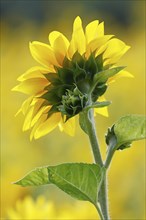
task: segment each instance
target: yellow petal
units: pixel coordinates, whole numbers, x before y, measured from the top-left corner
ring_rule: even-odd
[[[31,104],[31,107],[32,105],[34,107],[33,114],[32,120],[33,119],[43,105],[43,103],[46,101],[44,99],[40,98],[34,98],[32,102]],[[33,102],[34,101],[35,99],[35,102]]]
[[[39,110],[42,105],[44,101],[43,99],[38,99],[37,102],[36,101],[34,105],[30,105],[31,107],[30,106],[29,110],[26,115],[23,126],[23,131],[25,131],[31,128],[32,126],[32,120]]]
[[[109,116],[108,112],[108,108],[106,107],[102,107],[104,108],[96,108],[94,109],[95,115],[96,113],[104,116],[107,117]],[[101,102],[106,101],[105,97],[103,96],[102,96],[98,98],[98,101]]]
[[[73,26],[73,30],[72,39],[70,43],[69,49],[68,50],[68,54],[70,58],[71,58],[76,51],[78,51],[82,56],[83,52],[84,54],[86,50],[86,41],[84,31],[83,31],[81,18],[78,15],[75,20]]]
[[[68,48],[64,42],[63,38],[61,37],[63,36],[60,36],[55,40],[54,45],[54,52],[57,60],[60,65],[62,66],[63,61],[67,53]]]
[[[104,108],[96,108],[94,109],[95,113],[99,114],[103,116],[108,117],[109,116],[107,107],[102,107]]]
[[[19,108],[15,115],[16,118],[18,114],[22,112],[22,111],[21,107],[20,110]]]
[[[59,124],[59,128],[60,130],[65,132],[66,133],[71,136],[74,136],[75,132],[75,117],[70,118],[67,122],[63,122],[63,119]]]
[[[97,37],[103,37],[104,35],[104,22],[102,22],[98,25],[97,30]]]
[[[27,79],[34,78],[46,78],[42,75],[45,74],[46,74],[50,72],[55,72],[54,68],[50,67],[47,68],[36,66],[34,67],[33,67],[28,70],[17,79],[19,81],[23,81]]]
[[[104,65],[110,64],[114,64],[115,63],[129,50],[130,46],[128,46],[122,41],[118,39],[111,39],[107,44],[107,48],[103,55],[103,59],[105,60]]]
[[[125,77],[128,78],[134,78],[134,76],[132,74],[125,70],[120,71],[118,74],[117,74],[114,76],[110,78],[109,78],[107,83],[110,84],[116,81],[117,79]]]
[[[29,108],[33,98],[33,96],[30,97],[23,102],[21,106],[21,107],[18,112],[21,112],[21,110],[24,116],[27,112]],[[17,114],[18,114],[18,113],[17,112]]]
[[[50,67],[50,65],[54,65],[58,66],[59,65],[55,57],[53,50],[49,45],[36,41],[35,41],[31,43],[30,44],[30,50],[31,54],[36,61],[47,67]]]
[[[38,110],[34,116],[31,121],[31,127],[35,125],[34,124],[38,121],[42,114],[43,114],[49,111],[51,107],[52,106],[44,106]]]
[[[50,43],[53,49],[57,60],[60,65],[62,65],[62,63],[64,59],[64,57],[65,57],[69,46],[69,42],[67,38],[61,33],[56,31],[54,31],[50,33],[49,38]]]
[[[33,127],[30,135],[30,140],[31,142],[37,129],[44,121],[45,123],[45,121],[47,118],[47,114],[42,114],[38,120]]]
[[[54,130],[60,121],[61,119],[61,114],[59,113],[55,113],[53,114],[45,121],[41,124],[40,125],[37,129],[34,134],[34,138],[37,139],[47,134],[53,130],[53,128]]]
[[[107,47],[107,43],[105,43],[105,44],[97,49],[95,53],[95,57],[96,57],[101,54],[105,51]]]
[[[105,36],[97,38],[93,40],[87,45],[87,49],[86,52],[85,57],[88,58],[92,52],[96,52],[95,54],[96,54],[98,53],[99,56],[99,49],[100,51],[101,47],[103,47],[108,41],[113,35],[105,35]],[[106,49],[106,47],[103,48]],[[102,49],[101,52],[103,51]]]
[[[11,90],[13,91],[17,91],[21,92],[25,94],[29,94],[33,95],[38,93],[44,90],[45,87],[49,84],[48,80],[44,78],[45,79],[41,78],[30,78],[32,79],[28,79],[22,82]]]
[[[44,88],[44,90],[40,92],[35,95],[36,98],[39,98],[44,95],[44,94],[48,92],[47,88],[46,91]]]
[[[25,131],[30,129],[31,127],[31,120],[33,115],[34,107],[31,107],[28,112],[26,116],[25,117],[25,118],[22,130]]]
[[[57,38],[61,36],[63,40],[63,45],[64,43],[63,47],[68,48],[69,46],[69,42],[67,38],[61,33],[57,31],[54,31],[50,33],[49,36],[49,40],[52,47],[54,47],[55,42]]]
[[[100,21],[96,20],[91,22],[86,26],[85,32],[86,40],[86,42],[87,44],[96,38],[97,38],[97,30],[99,22]]]

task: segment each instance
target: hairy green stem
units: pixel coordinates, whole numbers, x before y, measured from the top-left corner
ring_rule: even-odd
[[[101,155],[98,141],[96,133],[94,118],[93,114],[93,110],[91,108],[86,114],[85,116],[87,129],[88,130],[88,134],[91,145],[92,150],[94,159],[96,163],[97,163],[101,166],[103,166],[103,163]]]
[[[90,111],[85,112],[85,121],[88,134],[92,150],[95,162],[101,166],[101,167],[104,166],[103,163],[100,151],[98,140],[95,127],[94,114],[92,109],[88,110]],[[99,202],[102,214],[104,218],[102,219],[106,220],[110,220],[110,218],[108,213],[108,209],[107,192],[107,184],[106,175],[105,173],[105,177],[101,186],[101,188],[99,192]]]
[[[96,208],[97,210],[101,220],[104,220],[104,217],[102,212],[101,209],[97,203]]]
[[[111,163],[111,161],[116,150],[116,147],[115,147],[117,143],[116,137],[114,135],[110,140],[110,142],[108,146],[108,150],[106,159],[104,165],[104,166],[106,169],[106,171],[109,167]]]
[[[99,192],[99,201],[103,215],[104,215],[104,220],[110,220],[109,212],[108,207],[108,202],[107,187],[107,175],[105,172],[105,176]]]

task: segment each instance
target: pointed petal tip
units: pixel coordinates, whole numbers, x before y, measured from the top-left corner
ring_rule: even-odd
[[[81,20],[81,18],[78,14],[78,16],[76,16],[75,20]]]
[[[31,53],[32,51],[32,46],[33,46],[31,41],[30,43],[29,41],[29,49]]]
[[[130,48],[131,50],[131,46],[127,45],[126,46],[126,53]]]
[[[80,17],[81,16],[77,16],[74,21],[74,27],[76,27],[82,25],[82,21]]]
[[[125,75],[125,77],[131,78],[135,78],[136,77],[132,74],[128,72],[126,72]]]
[[[29,47],[31,47],[32,43],[33,42],[29,41]]]
[[[14,87],[10,90],[13,91],[19,91],[18,86],[20,85],[18,85]]]
[[[31,42],[30,40],[29,44],[29,48],[32,49],[32,47],[39,43],[38,41],[33,41]]]
[[[129,78],[135,78],[135,76],[131,74],[129,74]]]
[[[31,41],[33,42],[29,41],[29,45],[32,46],[32,45],[42,43],[38,41]]]
[[[40,139],[38,138],[45,136],[43,135],[39,135],[39,133],[35,134],[34,133],[33,139],[34,137],[34,140]]]
[[[16,113],[14,116],[14,117],[18,117],[17,116],[21,111],[22,113],[22,109],[20,108]]]

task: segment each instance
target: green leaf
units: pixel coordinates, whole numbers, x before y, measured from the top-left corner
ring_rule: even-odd
[[[53,184],[55,185],[65,192],[71,196],[76,198],[80,200],[89,201],[95,205],[97,205],[96,204],[98,200],[98,192],[104,176],[105,170],[105,168],[101,168],[99,165],[95,164],[73,163],[69,163],[67,164],[63,164],[55,166],[51,166],[39,168],[37,168],[28,174],[22,179],[14,183],[23,186],[37,186],[47,184]]]
[[[32,171],[25,176],[25,177],[20,180],[16,182],[13,183],[19,185],[20,185],[24,187],[29,186],[38,186],[52,183],[49,180],[49,175],[47,167],[39,167],[41,168],[37,168]]]
[[[87,134],[88,134],[88,131],[85,118],[85,113],[84,112],[80,112],[79,117],[79,123],[82,130]]]
[[[117,141],[118,145],[122,145],[121,144],[134,141],[146,138],[146,117],[141,115],[128,115],[123,117],[118,120],[114,127],[114,131],[117,138]]]
[[[110,69],[106,70],[96,73],[93,80],[95,81],[93,82],[97,84],[98,83],[106,83],[106,82],[109,78],[113,76],[125,68],[125,66],[121,66],[123,67],[117,67]]]
[[[111,102],[109,101],[105,101],[101,102],[96,102],[91,105],[90,105],[84,108],[86,109],[89,110],[87,109],[94,108],[100,108],[105,107],[111,104]]]
[[[124,149],[130,146],[130,144],[134,141],[140,140],[146,138],[146,117],[142,115],[127,115],[122,117],[112,126],[111,130],[110,128],[106,137],[106,141],[109,146],[113,141],[115,138],[115,147],[114,145],[115,150],[120,149]]]

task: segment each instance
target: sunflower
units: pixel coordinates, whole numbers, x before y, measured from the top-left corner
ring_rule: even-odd
[[[18,220],[22,219],[29,220],[39,220],[64,219],[95,219],[97,215],[95,210],[92,206],[91,204],[87,203],[82,204],[81,202],[77,201],[74,203],[74,207],[68,204],[64,204],[63,203],[59,210],[59,208],[57,208],[51,200],[47,200],[43,195],[39,195],[35,200],[31,197],[30,196],[26,196],[23,200],[17,200],[14,208],[10,207],[7,211],[7,219],[12,220]]]
[[[83,111],[89,104],[89,93],[90,95],[90,104],[94,104],[97,100],[98,102],[106,100],[103,95],[105,92],[109,84],[117,78],[122,76],[131,77],[131,74],[124,70],[122,70],[117,74],[103,81],[99,81],[95,85],[95,79],[98,73],[102,76],[102,72],[113,68],[117,62],[127,51],[130,47],[120,40],[112,36],[114,35],[104,35],[104,22],[101,23],[97,20],[93,21],[87,25],[84,32],[82,25],[82,22],[79,16],[74,20],[72,38],[70,42],[68,40],[63,34],[57,31],[54,31],[49,34],[49,40],[50,44],[46,44],[36,41],[29,44],[31,55],[36,61],[42,65],[33,67],[18,78],[20,84],[13,88],[14,91],[18,91],[29,95],[29,98],[24,101],[19,111],[23,113],[25,117],[23,127],[23,131],[31,129],[30,139],[37,139],[49,133],[58,126],[61,131],[65,131],[69,135],[73,136],[75,131],[75,119],[76,115]],[[105,116],[108,116],[107,106],[103,108],[95,108],[94,111]]]
[[[50,218],[51,217],[55,219],[56,217],[56,213],[54,205],[51,201],[46,201],[46,200],[44,196],[40,196],[35,200],[31,197],[30,196],[26,196],[23,200],[17,200],[16,202],[15,209],[13,208],[9,208],[7,211],[7,219],[20,219],[30,219],[28,220],[37,219],[42,219],[46,220]]]

